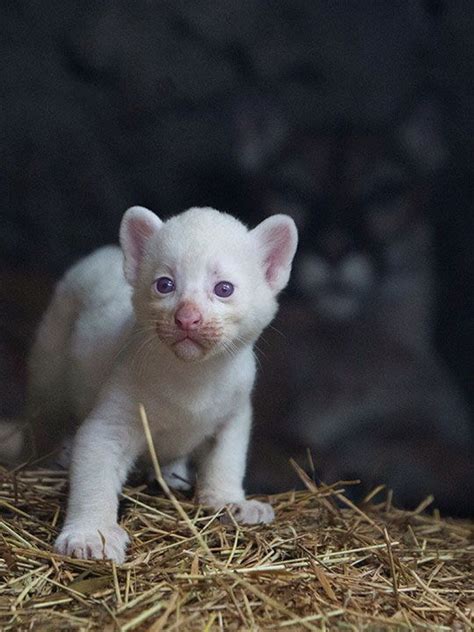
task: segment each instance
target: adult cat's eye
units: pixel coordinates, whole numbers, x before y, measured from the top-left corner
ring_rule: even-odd
[[[232,295],[234,291],[234,287],[233,284],[227,281],[221,281],[216,284],[214,288],[214,292],[218,297],[222,298],[226,298]]]
[[[154,282],[154,286],[156,291],[161,294],[167,294],[175,290],[175,283],[171,278],[167,277],[160,277]]]

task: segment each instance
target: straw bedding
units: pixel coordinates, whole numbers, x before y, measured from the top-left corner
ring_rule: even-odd
[[[210,514],[183,497],[152,495],[146,487],[127,487],[122,495],[122,522],[133,537],[126,564],[118,567],[111,563],[64,558],[52,552],[51,546],[63,518],[68,483],[63,471],[26,470],[13,474],[2,468],[0,476],[0,630],[44,630],[215,630],[434,629],[470,630],[473,622],[474,594],[472,525],[468,522],[443,519],[435,512],[425,512],[429,499],[413,512],[403,512],[391,506],[389,494],[378,504],[371,498],[356,508],[344,495],[342,486],[317,486],[300,470],[308,491],[272,496],[277,518],[273,525],[252,527],[222,524],[217,514]]]

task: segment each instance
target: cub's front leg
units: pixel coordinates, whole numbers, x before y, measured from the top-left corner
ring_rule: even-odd
[[[261,502],[257,500],[246,500],[243,485],[252,414],[250,402],[248,402],[238,415],[230,420],[219,430],[215,436],[197,455],[197,500],[202,504],[218,510],[226,505],[236,520],[245,524],[270,523],[274,518],[274,511],[270,504]]]
[[[59,553],[83,559],[110,559],[123,564],[127,544],[129,540],[127,533],[117,522],[118,496],[134,461],[144,447],[142,434],[134,423],[119,422],[111,416],[101,416],[94,413],[79,429],[74,441],[70,473],[70,491],[67,513],[63,528],[56,541],[55,548]]]

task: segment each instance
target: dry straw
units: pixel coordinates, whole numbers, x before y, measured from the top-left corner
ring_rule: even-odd
[[[64,472],[41,470],[25,470],[15,473],[0,469],[0,627],[1,631],[44,630],[158,631],[163,630],[299,630],[362,629],[471,630],[473,625],[474,591],[472,524],[425,513],[429,500],[411,513],[392,508],[390,500],[373,504],[374,494],[357,507],[344,496],[343,485],[318,486],[295,464],[308,491],[282,494],[271,498],[277,518],[273,525],[253,527],[222,524],[217,514],[209,513],[182,497],[177,497],[165,486],[165,496],[151,495],[145,486],[124,489],[121,521],[133,538],[126,564],[120,566],[104,561],[84,561],[62,557],[52,552],[51,546],[63,518],[68,485]],[[162,477],[155,458],[157,477]],[[147,430],[146,416],[141,416]]]

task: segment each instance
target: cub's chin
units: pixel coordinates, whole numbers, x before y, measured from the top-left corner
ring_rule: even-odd
[[[180,359],[186,362],[192,362],[201,360],[208,354],[208,350],[206,349],[198,343],[188,338],[177,342],[175,342],[171,347],[173,353]]]

